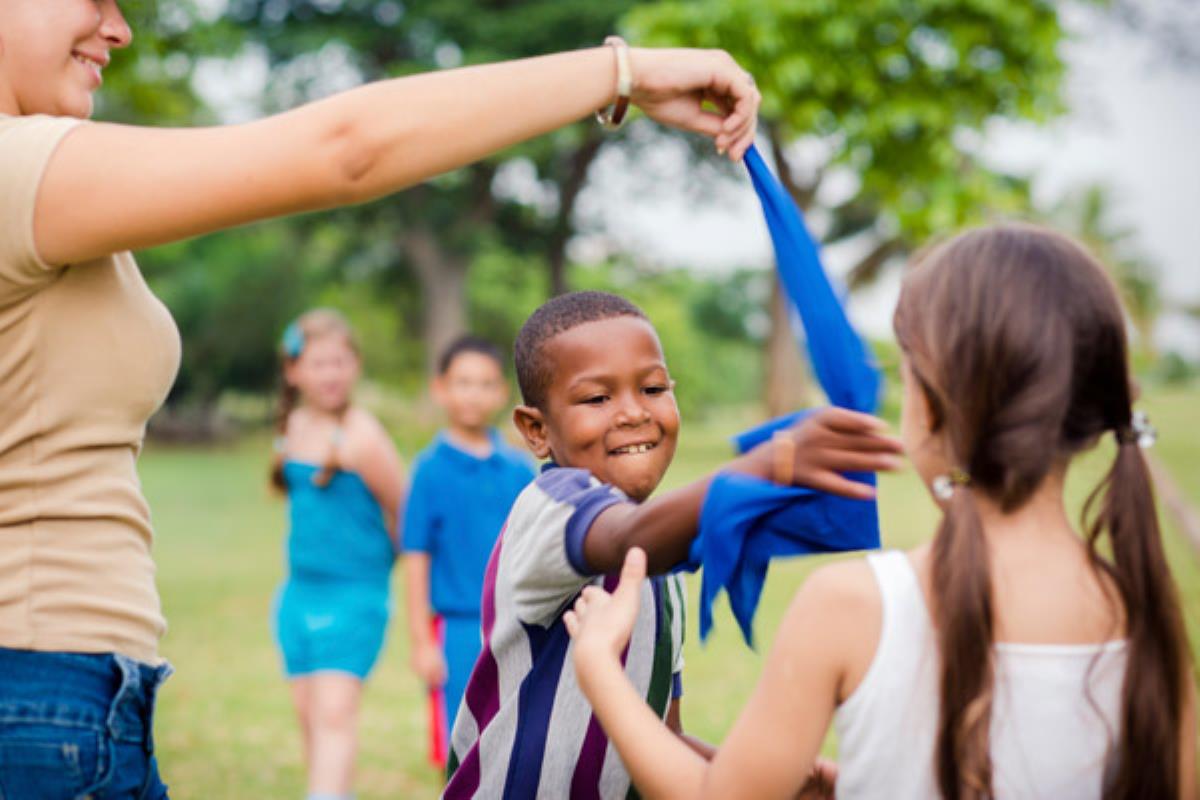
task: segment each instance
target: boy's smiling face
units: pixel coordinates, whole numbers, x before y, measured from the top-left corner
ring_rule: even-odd
[[[552,379],[546,389],[542,407],[520,406],[513,417],[531,449],[540,458],[551,458],[559,465],[586,469],[602,481],[617,487],[636,502],[646,499],[659,484],[674,455],[681,420],[659,340],[652,326],[644,318],[620,316],[578,325],[544,342],[542,354]]]

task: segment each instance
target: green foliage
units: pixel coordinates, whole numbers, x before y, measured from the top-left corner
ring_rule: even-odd
[[[999,117],[1043,120],[1062,110],[1059,90],[1064,68],[1057,51],[1062,35],[1055,4],[1046,0],[862,0],[849,5],[828,0],[701,0],[694,2],[662,2],[632,11],[626,23],[639,42],[726,48],[754,75],[764,96],[762,114],[770,135],[784,142],[815,136],[829,153],[798,182],[802,192],[811,195],[831,166],[853,172],[859,183],[857,194],[840,210],[861,220],[855,231],[874,224],[881,235],[898,234],[912,243],[995,213],[1016,214],[1025,209],[1024,183],[982,169],[975,153],[977,134],[989,120]]]
[[[1138,334],[1139,355],[1152,358],[1155,351],[1153,337],[1154,326],[1162,307],[1162,301],[1158,289],[1159,276],[1155,267],[1138,248],[1134,231],[1113,219],[1113,201],[1111,191],[1103,185],[1090,185],[1070,194],[1058,203],[1047,215],[1053,224],[1079,238],[1110,272]]]
[[[149,283],[173,313],[185,344],[180,374],[173,389],[171,402],[212,407],[224,390],[268,391],[277,381],[277,341],[286,323],[306,305],[316,282],[315,271],[286,224],[274,223],[160,248],[141,254],[140,261]]]
[[[473,263],[468,291],[468,319],[472,333],[484,337],[498,346],[504,354],[511,355],[517,332],[530,314],[545,301],[549,294],[547,275],[542,261],[536,257],[525,256],[499,246],[495,246],[481,252]]]

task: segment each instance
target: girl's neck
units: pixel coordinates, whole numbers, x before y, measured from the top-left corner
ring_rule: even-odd
[[[306,415],[314,422],[336,426],[342,426],[350,406],[349,404],[338,410],[323,409],[307,402],[302,401],[301,408]]]
[[[1003,511],[997,502],[979,492],[976,497],[977,507],[985,537],[993,548],[1028,539],[1043,540],[1049,534],[1060,533],[1074,536],[1074,530],[1066,510],[1064,499],[1064,485],[1065,469],[1052,471],[1025,504],[1015,510]]]

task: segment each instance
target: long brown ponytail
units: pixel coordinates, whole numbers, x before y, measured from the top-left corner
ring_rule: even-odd
[[[336,310],[325,308],[317,308],[304,313],[291,324],[285,332],[280,347],[280,361],[281,365],[280,388],[274,418],[275,439],[270,470],[270,481],[272,488],[285,493],[288,488],[284,472],[286,457],[286,440],[289,418],[299,404],[300,396],[298,389],[289,383],[285,373],[286,367],[300,358],[307,343],[315,339],[331,335],[339,335],[357,356],[362,355],[353,331],[346,319]],[[338,410],[338,426],[320,470],[311,479],[319,487],[327,486],[339,468],[338,454],[341,441],[341,428],[349,409],[348,405]]]
[[[1006,512],[1022,507],[1055,468],[1111,431],[1122,440],[1115,462],[1085,508],[1085,528],[1092,565],[1115,582],[1124,606],[1128,643],[1120,728],[1105,799],[1179,796],[1180,736],[1188,670],[1182,615],[1163,551],[1147,466],[1132,434],[1132,384],[1129,376],[1124,316],[1115,289],[1101,267],[1074,241],[1050,231],[1022,224],[971,230],[921,255],[905,280],[894,321],[897,337],[930,409],[932,430],[941,432],[950,464],[970,475],[970,486],[952,494],[932,548],[932,606],[941,661],[939,721],[934,753],[938,787],[946,799],[993,797],[989,737],[994,675],[994,619],[988,554],[976,503],[980,492]],[[1100,555],[1100,538],[1107,534],[1112,560]]]

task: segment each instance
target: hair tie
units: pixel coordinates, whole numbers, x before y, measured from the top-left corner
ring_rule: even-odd
[[[285,330],[281,340],[281,344],[284,354],[291,359],[296,359],[300,357],[305,345],[305,335],[298,321],[293,321]]]
[[[934,478],[931,485],[932,492],[937,499],[948,502],[953,496],[956,486],[969,486],[971,481],[969,474],[958,468],[952,468],[948,474],[939,475]]]
[[[1135,411],[1131,416],[1130,426],[1116,429],[1115,434],[1119,445],[1135,444],[1142,449],[1147,449],[1153,446],[1157,439],[1157,431],[1150,423],[1148,415],[1143,411]]]

